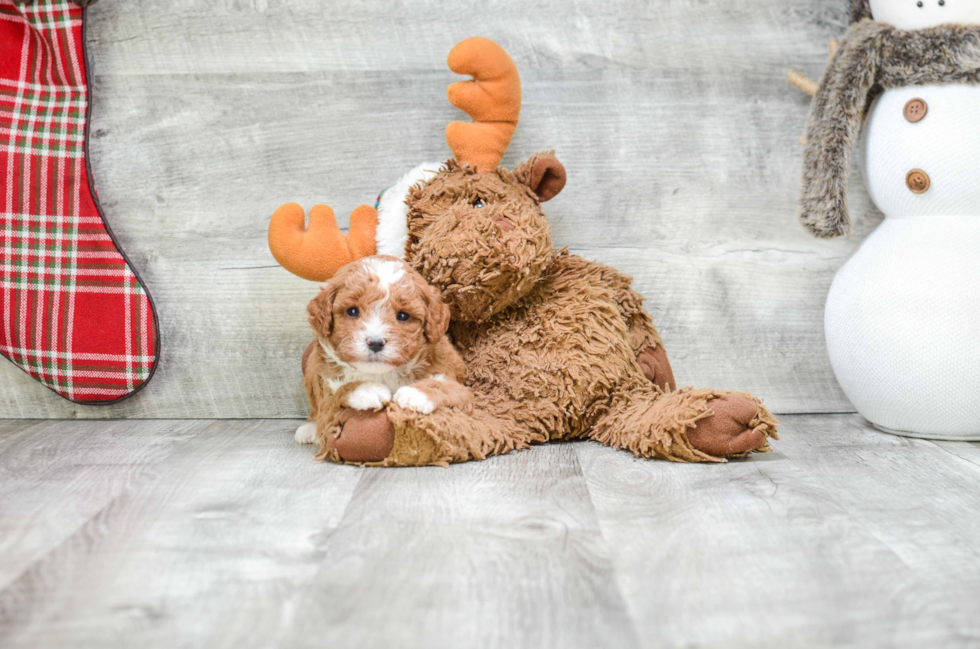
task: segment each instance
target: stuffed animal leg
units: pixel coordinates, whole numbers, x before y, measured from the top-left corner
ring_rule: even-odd
[[[386,410],[362,412],[344,411],[327,430],[318,459],[374,466],[417,466],[434,465],[441,466],[505,454],[518,448],[527,448],[530,444],[527,429],[478,409],[440,408],[427,415],[401,408],[396,404],[389,404]],[[372,454],[364,454],[369,446]]]
[[[714,390],[685,388],[666,394],[634,380],[629,386],[619,391],[593,426],[590,437],[606,445],[631,451],[636,457],[659,458],[682,462],[724,462],[726,457],[739,457],[752,452],[768,452],[768,438],[779,439],[776,433],[777,421],[757,399],[748,394]]]
[[[632,278],[604,265],[601,280],[615,292],[617,302],[628,325],[630,342],[639,365],[647,379],[665,392],[673,391],[677,386],[669,360],[660,335],[655,326],[652,318],[642,307],[644,297],[631,288]]]
[[[752,452],[768,452],[768,438],[778,439],[776,418],[754,397],[743,393],[687,388],[664,394],[640,377],[635,377],[628,388],[616,394],[609,405],[597,409],[597,419],[588,437],[609,446],[631,451],[638,457],[666,459],[681,462],[724,462],[726,457],[739,457]],[[530,446],[532,441],[526,427],[478,409],[470,413],[446,407],[426,416],[390,405],[386,411],[359,413],[354,417],[340,417],[331,429],[320,459],[377,466],[447,466],[452,463],[480,460]],[[364,456],[365,440],[371,440],[374,455]],[[375,441],[385,437],[381,445]]]

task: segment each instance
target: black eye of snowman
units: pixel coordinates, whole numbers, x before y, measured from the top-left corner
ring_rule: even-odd
[[[922,0],[919,0],[917,3],[917,7],[922,8],[923,8],[924,4]]]
[[[940,7],[945,6],[945,0],[939,0],[938,4],[939,4]]]

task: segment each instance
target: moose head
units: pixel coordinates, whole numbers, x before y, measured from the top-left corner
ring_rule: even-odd
[[[362,205],[352,213],[349,234],[341,234],[331,209],[320,204],[311,210],[309,226],[304,229],[305,213],[295,202],[278,208],[269,227],[269,245],[277,261],[290,272],[313,281],[326,281],[344,264],[375,253],[402,257],[441,292],[456,321],[479,322],[504,309],[524,296],[540,278],[555,255],[541,204],[557,195],[565,187],[565,169],[552,153],[537,153],[511,171],[499,166],[517,124],[521,103],[520,76],[510,56],[497,44],[485,38],[470,38],[454,46],[447,59],[450,70],[473,78],[449,85],[448,100],[471,116],[472,122],[451,122],[446,129],[446,137],[454,157],[444,163],[423,164],[407,174],[380,198],[376,209]]]

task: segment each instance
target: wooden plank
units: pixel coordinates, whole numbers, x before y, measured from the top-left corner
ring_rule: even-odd
[[[291,442],[292,421],[160,422],[0,422],[0,574],[14,576],[0,583],[0,647],[346,646],[383,647],[889,646],[912,647],[973,646],[980,638],[974,607],[980,592],[976,544],[980,498],[980,445],[914,440],[877,433],[855,415],[786,416],[776,452],[716,467],[646,461],[588,442],[549,445],[491,460],[439,469],[361,469],[312,462],[312,449]]]
[[[71,536],[118,497],[153,474],[156,466],[167,459],[179,445],[206,427],[202,422],[187,421],[33,422],[9,421],[0,425],[0,558],[0,590],[9,585],[39,560]]]
[[[120,448],[94,450],[90,463],[102,456],[104,473],[130,485],[97,504],[87,479],[56,482],[48,492],[98,507],[82,526],[68,525],[66,537],[0,592],[0,647],[76,646],[80,647],[185,646],[239,647],[272,645],[281,625],[289,625],[293,605],[325,557],[323,549],[342,515],[361,473],[357,469],[313,462],[311,447],[296,445],[291,437],[294,422],[271,421],[257,422],[204,422],[195,436],[183,443],[141,481],[126,480],[131,465],[112,462]],[[147,449],[167,444],[173,433],[160,424],[158,433],[145,432],[143,442]],[[57,466],[69,472],[79,459],[65,450],[50,455],[51,474]],[[32,502],[34,498],[23,484],[4,497],[16,503]],[[28,531],[38,523],[20,518],[19,525]],[[83,436],[62,434],[56,436],[84,441]]]
[[[309,337],[303,307],[317,289],[276,267],[266,247],[266,220],[281,201],[330,202],[342,220],[419,161],[446,158],[443,126],[460,114],[445,101],[445,86],[456,78],[444,66],[445,55],[456,40],[478,33],[498,39],[512,53],[523,75],[523,120],[504,162],[511,167],[534,151],[554,148],[568,169],[569,185],[547,208],[555,243],[633,273],[659,323],[683,383],[753,390],[779,412],[839,412],[853,409],[837,386],[823,347],[822,304],[834,272],[878,220],[858,182],[853,197],[859,237],[831,242],[813,240],[795,222],[801,153],[798,143],[809,101],[782,80],[789,65],[818,76],[826,59],[826,42],[844,29],[844,6],[839,0],[734,0],[722,3],[662,3],[617,0],[601,5],[563,0],[442,3],[425,0],[398,7],[353,1],[212,3],[178,0],[164,8],[128,3],[100,3],[90,8],[90,46],[96,64],[91,151],[98,187],[111,225],[153,292],[163,327],[164,360],[151,386],[137,398],[104,410],[75,406],[44,390],[9,364],[0,364],[0,417],[300,417],[306,409],[295,366]]]
[[[487,461],[455,466],[450,469],[372,470],[365,474],[340,525],[324,548],[326,559],[296,611],[293,628],[283,637],[282,646],[423,647],[640,647],[627,615],[572,445],[555,444]]]
[[[894,437],[873,431],[859,416],[783,417],[783,439],[776,444],[777,452],[719,466],[675,466],[628,459],[616,451],[586,444],[576,446],[605,538],[612,547],[619,582],[639,636],[650,646],[963,646],[976,643],[980,633],[974,610],[980,586],[974,541],[980,526],[972,512],[980,506],[980,469],[930,442]]]
[[[386,646],[589,647],[608,641],[619,647],[637,647],[572,446],[555,445],[490,461],[445,469],[365,470],[312,462],[310,448],[292,444],[282,421],[214,423],[179,448],[147,483],[122,494],[0,593],[0,646],[55,646],[70,638],[74,646]]]

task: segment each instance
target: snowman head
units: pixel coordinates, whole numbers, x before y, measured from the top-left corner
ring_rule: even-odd
[[[904,30],[913,30],[929,28],[948,23],[980,25],[980,0],[852,0],[852,18],[856,20],[870,16],[876,21],[887,23]]]

